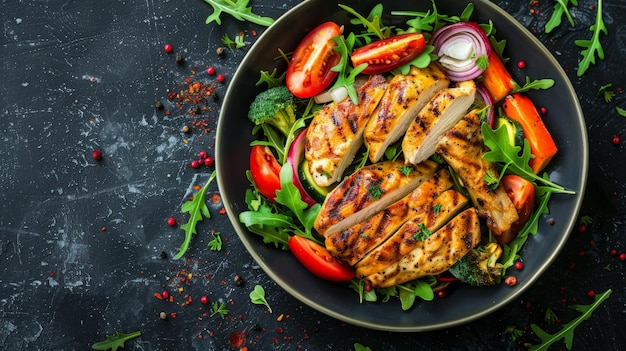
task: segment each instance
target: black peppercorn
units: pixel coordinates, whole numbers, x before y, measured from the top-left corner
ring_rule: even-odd
[[[181,64],[184,62],[184,58],[180,55],[177,55],[175,58],[176,63]]]
[[[161,258],[163,259],[167,259],[167,257],[168,257],[166,252],[164,251],[162,251],[160,255]]]
[[[157,101],[155,104],[155,108],[159,109],[159,110],[163,109],[164,106],[163,105],[161,101]]]
[[[234,276],[234,281],[237,287],[238,286],[242,286],[244,284],[244,280],[243,277],[238,274]]]

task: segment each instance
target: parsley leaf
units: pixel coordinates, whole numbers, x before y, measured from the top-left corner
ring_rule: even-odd
[[[253,13],[252,8],[248,6],[250,0],[204,0],[205,2],[213,7],[213,13],[207,17],[205,23],[208,24],[215,21],[219,25],[221,25],[220,15],[223,13],[227,13],[239,21],[247,21],[264,26],[269,26],[274,23],[274,19],[269,17],[263,17]]]
[[[423,241],[427,239],[431,234],[430,230],[426,227],[424,223],[419,223],[417,232],[413,234],[413,239],[417,241]]]
[[[225,34],[221,39],[222,43],[228,47],[228,48],[232,50],[233,46],[234,44],[235,46],[235,41],[232,40],[228,35],[229,34]]]
[[[126,334],[118,332],[115,336],[107,336],[107,340],[95,343],[92,345],[92,349],[104,351],[109,349],[115,351],[119,348],[124,348],[125,342],[134,338],[141,336],[141,332],[137,331],[135,332]]]
[[[600,40],[601,32],[608,36],[608,31],[603,21],[602,14],[602,0],[598,0],[595,23],[588,29],[593,32],[592,39],[582,40],[576,40],[575,44],[583,49],[581,52],[582,58],[579,64],[577,72],[578,77],[582,76],[587,70],[591,64],[595,64],[596,53],[599,59],[604,60],[604,52]]]
[[[211,250],[216,251],[221,251],[222,247],[222,241],[221,237],[220,232],[213,232],[212,234],[214,238],[208,244]]]
[[[190,217],[187,223],[185,223],[179,227],[185,231],[185,238],[178,252],[175,257],[179,259],[182,257],[189,247],[193,235],[197,233],[196,224],[206,218],[211,218],[210,213],[205,201],[205,195],[208,187],[216,177],[216,172],[213,171],[205,185],[193,196],[193,199],[182,204],[181,211],[184,213],[189,213]]]
[[[213,311],[210,316],[211,318],[215,315],[219,315],[221,319],[225,319],[229,312],[229,310],[225,308],[226,306],[226,302],[222,302],[221,304],[216,301],[215,301],[212,306],[212,311]]]
[[[612,83],[610,83],[600,87],[598,91],[598,95],[601,95],[606,103],[610,103],[615,95],[614,91],[610,88],[612,88]]]
[[[377,200],[378,199],[382,196],[382,191],[379,185],[377,184],[375,184],[368,187],[367,190],[373,200]]]

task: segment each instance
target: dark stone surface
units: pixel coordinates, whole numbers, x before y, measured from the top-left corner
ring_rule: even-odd
[[[495,1],[534,33],[562,63],[578,94],[588,126],[590,153],[589,181],[581,214],[594,219],[585,232],[575,232],[554,264],[524,297],[492,315],[463,326],[437,332],[401,334],[368,330],[341,323],[305,306],[281,290],[258,267],[240,243],[221,208],[215,183],[209,189],[208,202],[213,218],[202,223],[185,260],[172,260],[182,239],[182,230],[166,225],[168,216],[184,221],[180,206],[194,190],[208,179],[210,168],[191,169],[187,164],[203,149],[211,155],[220,99],[206,101],[208,109],[195,118],[184,104],[182,112],[167,98],[168,92],[186,89],[186,78],[214,83],[219,97],[247,49],[227,50],[222,58],[214,53],[225,34],[233,38],[242,31],[250,44],[264,28],[222,15],[222,26],[203,24],[213,9],[202,1],[83,1],[2,1],[0,124],[0,344],[0,350],[83,350],[117,332],[141,331],[142,336],[126,344],[125,350],[238,350],[228,339],[235,332],[246,332],[249,350],[351,350],[355,341],[376,350],[434,349],[469,350],[524,348],[504,332],[508,325],[521,329],[521,342],[538,342],[528,325],[535,322],[553,332],[578,315],[567,306],[592,302],[586,292],[613,289],[613,295],[575,331],[573,350],[625,348],[626,338],[623,332],[626,278],[623,263],[609,251],[626,252],[623,225],[626,211],[623,146],[610,143],[614,134],[625,138],[626,121],[616,113],[615,106],[626,108],[626,100],[621,92],[626,79],[621,58],[626,56],[626,29],[621,22],[626,13],[622,0],[604,0],[604,18],[609,35],[601,37],[606,59],[597,61],[582,78],[575,75],[580,53],[573,40],[590,38],[596,2],[583,0],[571,11],[576,25],[563,24],[549,36],[542,31],[555,3],[541,0],[534,7],[526,1]],[[298,2],[252,1],[255,12],[275,18]],[[256,283],[264,286],[274,313],[269,314],[263,306],[251,304],[248,295]],[[211,302],[224,300],[230,312],[223,321],[198,301],[206,294]],[[225,249],[217,253],[207,248],[211,229],[222,233]],[[608,104],[597,94],[599,87],[612,82],[616,97]],[[544,313],[549,307],[562,321],[551,327],[544,322]],[[224,84],[205,72],[207,65],[226,75]],[[181,127],[206,120],[207,128],[193,127],[190,134],[181,133]],[[175,302],[159,301],[153,294],[168,290]],[[162,101],[171,113],[154,109],[155,101]],[[92,149],[102,150],[101,161],[92,159]],[[172,43],[175,53],[165,54],[163,44]],[[242,287],[233,282],[237,273],[246,280]],[[184,64],[175,63],[176,54],[184,57]],[[161,311],[168,313],[167,321],[158,318]],[[552,349],[566,349],[559,340]]]

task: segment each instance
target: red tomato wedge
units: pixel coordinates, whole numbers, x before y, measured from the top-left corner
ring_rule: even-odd
[[[272,153],[269,147],[260,145],[254,145],[252,148],[250,158],[250,170],[252,178],[259,192],[269,200],[274,201],[276,197],[276,191],[281,188],[280,181],[280,165]]]
[[[519,218],[511,227],[508,232],[503,233],[498,239],[498,243],[505,244],[511,241],[523,227],[526,222],[529,218],[533,211],[535,196],[535,189],[532,183],[517,175],[510,174],[502,177],[501,184],[517,211]]]
[[[355,277],[355,270],[347,264],[332,256],[326,248],[308,239],[298,235],[294,235],[289,238],[288,245],[290,250],[305,267],[315,275],[321,278],[332,281],[349,281]]]
[[[364,74],[376,74],[386,72],[401,66],[409,62],[419,55],[424,49],[426,45],[424,36],[420,33],[407,33],[376,41],[354,50],[351,56],[351,60],[354,67],[366,62],[369,65],[361,72]]]
[[[320,93],[330,85],[338,73],[330,70],[339,63],[341,57],[339,52],[333,49],[337,44],[331,38],[341,35],[341,29],[335,22],[326,22],[313,29],[298,45],[293,54],[286,73],[286,86],[294,95],[300,98],[307,98],[312,97]]]

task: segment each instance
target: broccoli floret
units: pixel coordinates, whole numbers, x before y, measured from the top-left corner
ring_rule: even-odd
[[[503,267],[502,264],[497,262],[501,255],[503,249],[496,243],[491,243],[472,249],[471,251],[449,268],[449,272],[456,278],[465,283],[475,286],[488,286],[497,284],[500,281]]]
[[[269,89],[258,94],[249,109],[248,118],[257,125],[259,125],[267,123],[277,128],[286,136],[288,136],[293,125],[296,121],[295,111],[296,107],[294,97],[286,86],[277,86]]]

